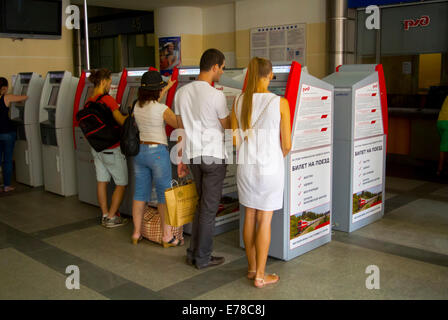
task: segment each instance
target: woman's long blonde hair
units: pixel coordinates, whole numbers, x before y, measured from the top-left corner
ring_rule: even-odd
[[[260,78],[267,77],[271,73],[272,69],[272,64],[269,60],[261,58],[255,57],[250,60],[247,72],[247,81],[246,88],[244,92],[241,114],[241,129],[245,131],[252,128],[251,127],[252,109],[253,95],[257,90],[257,88]]]

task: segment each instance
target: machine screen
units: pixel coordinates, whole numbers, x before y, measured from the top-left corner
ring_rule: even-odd
[[[137,99],[137,96],[139,87],[137,86],[133,87],[131,87],[129,88],[129,92],[127,100],[125,106],[126,111],[128,107],[132,107],[132,103]]]
[[[59,86],[53,86],[51,92],[48,104],[50,106],[56,106],[57,102],[58,93],[59,91]]]
[[[28,85],[24,85],[22,88],[20,95],[26,95],[27,94],[28,86]]]

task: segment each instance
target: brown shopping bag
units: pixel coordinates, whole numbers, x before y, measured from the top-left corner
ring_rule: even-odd
[[[143,237],[151,241],[161,244],[162,242],[162,236],[161,219],[157,209],[150,206],[146,206],[143,219],[141,233]],[[183,235],[183,227],[172,227],[172,232],[174,237],[183,243],[184,240]]]
[[[197,206],[199,197],[198,196],[195,184],[192,180],[188,180],[185,184],[179,185],[177,181],[173,180],[171,184],[172,188],[166,189],[165,194],[167,209],[166,218],[169,225],[176,227],[180,227],[193,221],[194,215],[196,211]],[[178,185],[173,187],[173,184],[177,184]]]

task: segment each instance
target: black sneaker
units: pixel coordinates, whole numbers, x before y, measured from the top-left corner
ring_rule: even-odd
[[[208,264],[202,265],[197,265],[196,263],[196,268],[199,269],[203,269],[209,267],[217,266],[222,264],[225,262],[225,258],[223,257],[219,257],[211,256],[211,258]]]
[[[186,263],[189,265],[194,266],[196,263],[195,259],[187,257],[186,258]]]

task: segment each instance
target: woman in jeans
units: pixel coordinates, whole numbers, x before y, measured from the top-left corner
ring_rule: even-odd
[[[8,88],[8,82],[6,78],[1,77],[0,80],[0,165],[2,165],[3,181],[4,187],[0,188],[0,192],[4,191],[6,192],[13,191],[15,188],[11,186],[12,173],[13,169],[13,154],[16,138],[16,130],[14,125],[9,117],[9,110],[11,103],[24,101],[29,97],[25,96],[7,94]]]
[[[171,187],[172,174],[170,158],[168,148],[168,142],[165,129],[165,122],[173,128],[178,128],[176,117],[172,110],[165,105],[159,102],[174,83],[170,80],[168,84],[163,81],[158,71],[149,71],[142,76],[141,83],[138,94],[138,101],[135,106],[134,111],[134,115],[140,134],[140,149],[138,155],[134,157],[135,185],[135,191],[133,205],[133,212],[134,232],[132,236],[132,242],[136,245],[141,238],[141,227],[145,205],[150,199],[153,181],[156,188],[158,204],[158,209],[161,219],[161,225],[163,234],[162,239],[162,243],[165,248],[181,245],[181,241],[174,237],[170,226],[165,223],[166,202],[165,199],[165,190]]]

